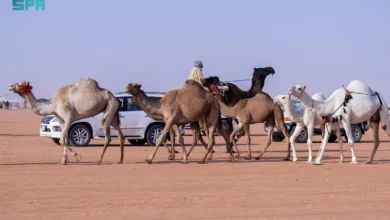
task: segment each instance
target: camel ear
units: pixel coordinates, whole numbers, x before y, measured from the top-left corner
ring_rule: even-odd
[[[30,84],[29,80],[28,82],[27,80],[26,85],[29,86]]]
[[[306,89],[306,85],[304,85],[303,87],[304,91]]]

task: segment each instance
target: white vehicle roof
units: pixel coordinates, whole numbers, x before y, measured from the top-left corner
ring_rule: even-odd
[[[145,92],[148,97],[162,97],[166,94],[163,92]],[[118,97],[129,97],[133,96],[129,93],[124,92],[121,92],[117,93],[113,96]]]

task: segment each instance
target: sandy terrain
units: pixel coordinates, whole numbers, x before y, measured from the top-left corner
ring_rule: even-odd
[[[150,165],[143,162],[152,151],[152,147],[137,147],[126,145],[125,152],[125,164],[119,165],[114,163],[119,160],[120,153],[117,140],[113,140],[114,145],[108,148],[102,166],[95,165],[102,148],[103,140],[93,140],[90,147],[73,148],[82,155],[81,163],[75,163],[74,156],[70,157],[71,162],[66,166],[58,165],[62,156],[63,148],[56,145],[49,139],[39,137],[39,125],[41,117],[24,110],[0,111],[0,220],[30,219],[205,219],[388,219],[390,212],[390,143],[385,133],[381,130],[382,143],[378,151],[373,165],[363,164],[373,150],[370,130],[356,146],[359,165],[349,165],[351,153],[345,142],[345,163],[337,163],[339,157],[338,144],[329,144],[323,160],[324,165],[318,166],[306,164],[307,156],[307,144],[297,144],[299,161],[295,163],[283,161],[286,151],[286,142],[273,143],[261,161],[245,161],[240,158],[237,163],[227,163],[228,158],[221,138],[217,136],[215,160],[204,165],[195,163],[204,155],[204,149],[198,145],[191,156],[189,164],[180,164],[181,152],[175,161],[168,161],[166,149],[160,148],[154,163]],[[255,157],[264,148],[265,136],[262,125],[252,125],[254,135],[252,139]],[[245,139],[241,139],[239,147],[245,157],[246,152]],[[312,147],[316,156],[319,147],[319,135]],[[186,136],[185,140],[188,147],[191,136]]]

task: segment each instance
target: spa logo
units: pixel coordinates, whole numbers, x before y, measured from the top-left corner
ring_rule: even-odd
[[[42,10],[41,11],[45,10],[45,0],[12,0],[13,10],[18,11],[29,10],[29,8],[35,8],[36,11]]]

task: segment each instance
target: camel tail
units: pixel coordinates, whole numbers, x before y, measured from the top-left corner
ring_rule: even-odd
[[[114,121],[115,119],[117,123],[120,127],[121,122],[120,118],[120,114],[119,114],[121,107],[121,103],[119,99],[117,99],[119,103],[118,107],[116,111]]]
[[[378,96],[378,97],[380,101],[381,105],[380,113],[380,119],[383,130],[385,130],[390,137],[390,123],[389,119],[388,106],[384,99],[379,95]]]
[[[274,103],[273,102],[274,106],[274,115],[276,126],[280,128],[282,131],[287,140],[291,139],[290,138],[289,131],[288,133],[287,127],[284,122],[284,116],[283,111],[279,105],[280,104]]]

